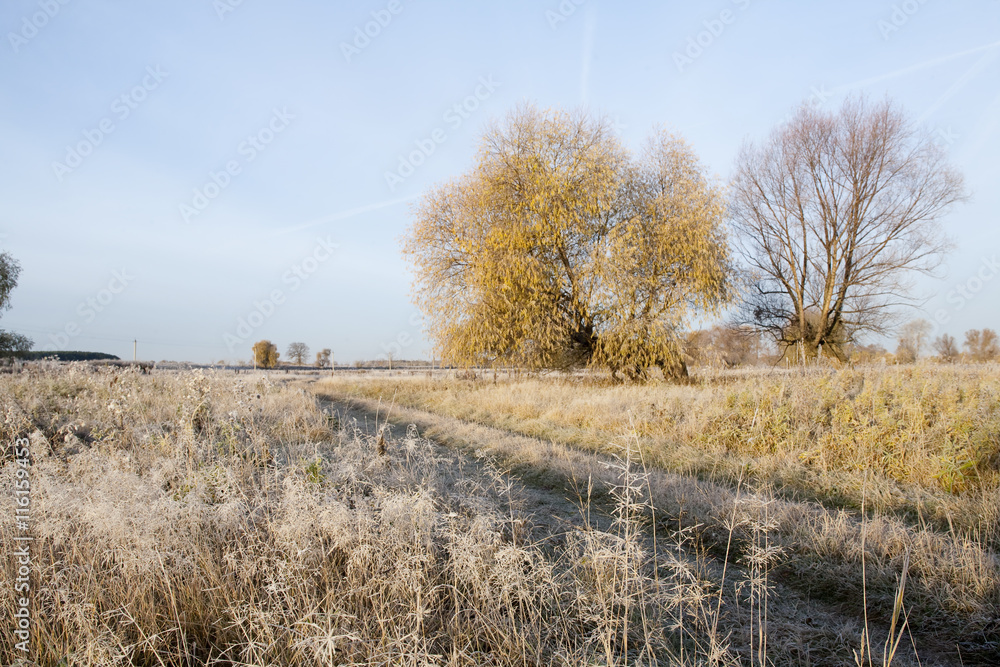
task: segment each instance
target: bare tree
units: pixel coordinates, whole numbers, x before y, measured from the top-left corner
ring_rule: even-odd
[[[844,346],[861,332],[887,333],[894,322],[894,307],[919,303],[913,295],[910,280],[915,273],[932,273],[949,246],[937,223],[952,205],[964,198],[962,176],[946,163],[944,152],[925,134],[914,128],[899,109],[889,101],[873,104],[857,97],[846,101],[838,113],[827,113],[805,105],[762,144],[745,143],[738,157],[732,184],[730,216],[738,236],[738,247],[748,267],[747,292],[738,320],[768,332],[777,343],[803,360],[824,352],[844,361]]]
[[[316,357],[315,366],[322,368],[329,367],[331,364],[331,356],[332,352],[330,348],[325,348],[316,353]]]
[[[904,363],[916,362],[927,343],[927,339],[932,329],[931,323],[924,319],[916,319],[910,321],[901,328],[896,355],[898,360]]]
[[[309,348],[305,343],[299,342],[294,342],[289,345],[286,355],[298,365],[304,364],[309,352]]]
[[[960,355],[955,338],[948,334],[943,334],[934,340],[933,346],[939,357],[943,362],[952,363],[958,360]]]
[[[733,327],[721,325],[708,330],[701,330],[689,333],[686,338],[684,349],[685,356],[694,364],[717,365],[731,367],[756,363],[760,355],[760,336],[758,331],[751,327]]]

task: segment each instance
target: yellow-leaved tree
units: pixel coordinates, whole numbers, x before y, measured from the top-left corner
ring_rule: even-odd
[[[280,355],[278,351],[277,346],[268,340],[262,340],[255,343],[252,347],[253,356],[255,365],[262,368],[274,368],[277,364]]]
[[[680,139],[663,131],[655,134],[637,156],[624,149],[607,121],[580,112],[544,111],[525,105],[486,129],[473,170],[427,193],[416,209],[416,220],[404,240],[404,252],[415,268],[414,299],[425,315],[431,337],[444,361],[463,366],[513,365],[533,369],[606,368],[617,378],[644,379],[655,365],[671,378],[686,374],[680,329],[693,311],[716,312],[728,300],[731,270],[721,191],[708,178],[691,149]]]

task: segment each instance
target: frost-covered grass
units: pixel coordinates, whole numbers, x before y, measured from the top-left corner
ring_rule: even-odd
[[[718,622],[720,586],[704,578],[701,566],[676,548],[654,549],[642,528],[643,499],[630,463],[622,463],[617,519],[609,531],[579,527],[558,536],[533,537],[505,476],[488,464],[470,464],[409,432],[395,439],[383,429],[363,431],[322,410],[313,396],[259,376],[226,376],[198,373],[145,375],[71,365],[0,377],[4,443],[27,438],[31,449],[32,658],[45,665],[111,665],[430,664],[473,665],[690,664],[711,659],[722,665],[735,659]],[[6,545],[19,532],[12,519],[16,465],[7,446],[0,478],[0,532]],[[0,636],[0,662],[8,664],[21,657],[7,631]],[[0,565],[0,590],[12,591],[17,564],[9,558]],[[0,595],[2,617],[13,619],[13,597]]]
[[[949,367],[923,365],[832,370],[714,372],[696,376],[690,384],[617,385],[586,377],[499,378],[435,377],[402,374],[394,378],[344,375],[317,383],[317,391],[334,396],[395,406],[400,419],[425,423],[437,438],[488,449],[549,484],[601,478],[599,462],[620,433],[632,432],[651,475],[651,499],[660,515],[699,532],[703,544],[717,553],[727,545],[734,501],[747,485],[772,492],[770,542],[784,551],[776,570],[783,581],[810,597],[855,614],[890,618],[903,572],[907,574],[905,606],[917,644],[952,652],[960,645],[967,665],[1000,650],[1000,374],[995,366]],[[476,427],[496,430],[489,435],[464,432]]]

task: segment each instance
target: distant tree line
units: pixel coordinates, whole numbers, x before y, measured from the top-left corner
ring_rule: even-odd
[[[964,353],[959,352],[955,338],[947,334],[943,334],[933,340],[933,347],[939,360],[949,363],[960,361],[983,363],[1000,360],[1000,344],[996,330],[987,328],[982,330],[974,329],[965,332],[965,339],[963,343]]]
[[[608,118],[523,105],[486,129],[472,169],[423,195],[402,247],[415,272],[414,294],[439,358],[447,365],[540,370],[602,369],[618,380],[644,380],[655,369],[666,378],[684,377],[690,363],[736,366],[763,361],[805,363],[817,359],[914,361],[930,345],[942,362],[997,360],[997,334],[991,329],[969,330],[962,345],[946,333],[930,341],[931,326],[921,319],[897,328],[900,307],[920,305],[912,279],[935,272],[949,247],[939,222],[966,195],[962,175],[947,161],[947,153],[889,100],[873,103],[857,96],[831,112],[806,104],[761,141],[745,143],[739,152],[729,184],[717,183],[682,137],[655,130],[639,152],[625,149]],[[7,253],[0,253],[0,313],[7,308],[21,268]],[[262,339],[251,347],[255,366],[277,368],[280,356],[276,344]],[[26,353],[33,345],[25,336],[0,330],[0,356]],[[687,334],[691,320],[735,312],[724,326]],[[860,344],[866,335],[888,336],[899,334],[896,354]],[[311,349],[303,342],[292,342],[285,352],[289,364],[306,365]],[[315,367],[333,366],[331,349],[316,353]]]
[[[121,360],[118,356],[106,353],[82,351],[25,351],[17,355],[20,359],[29,360],[56,359],[63,361],[86,361],[109,360]]]
[[[276,345],[267,339],[256,342],[252,347],[253,362],[256,367],[268,369],[278,367],[280,354]],[[301,342],[292,342],[287,348],[286,355],[291,365],[301,366],[305,365],[310,352],[309,346]],[[332,350],[327,347],[317,352],[313,365],[317,368],[329,368],[333,366]]]
[[[965,339],[960,348],[956,338],[947,333],[939,335],[931,341],[929,337],[932,330],[931,324],[922,318],[908,322],[901,328],[894,360],[900,363],[913,363],[926,348],[930,347],[936,354],[936,360],[946,363],[964,362],[969,363],[985,363],[1000,360],[1000,341],[995,330],[989,328],[981,329],[971,329],[965,332]]]

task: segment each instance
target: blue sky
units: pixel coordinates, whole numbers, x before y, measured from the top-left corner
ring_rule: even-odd
[[[654,126],[664,126],[688,139],[711,172],[724,181],[744,138],[760,139],[806,99],[833,111],[850,92],[893,98],[944,143],[974,196],[944,221],[955,243],[942,278],[919,284],[933,296],[921,314],[960,339],[967,328],[1000,327],[1000,232],[997,224],[1000,207],[1000,2],[926,0],[819,3],[724,0],[709,2],[389,2],[325,3],[303,0],[176,0],[170,3],[81,0],[6,0],[0,7],[0,246],[22,262],[22,277],[0,327],[30,335],[38,348],[102,350],[130,359],[137,338],[140,358],[203,361],[247,359],[252,341],[268,337],[283,351],[292,340],[333,349],[338,363],[393,353],[399,358],[425,358],[430,352],[409,297],[410,277],[399,253],[399,239],[410,223],[410,206],[423,191],[470,168],[483,124],[526,100],[544,107],[584,107],[615,119],[627,144],[637,147]]]

